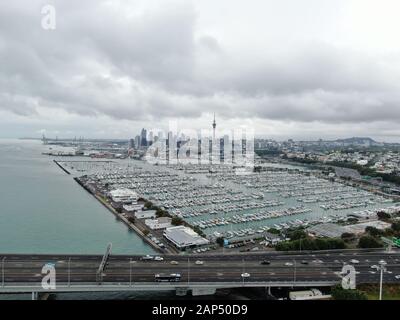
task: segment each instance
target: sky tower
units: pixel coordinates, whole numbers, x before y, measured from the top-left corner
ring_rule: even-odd
[[[215,131],[216,127],[215,112],[214,115],[214,119],[212,124],[213,130],[213,143],[215,140]]]

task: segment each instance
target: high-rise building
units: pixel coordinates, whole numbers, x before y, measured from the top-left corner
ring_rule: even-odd
[[[152,131],[149,132],[149,137],[147,143],[148,146],[151,146],[153,144],[154,140],[154,136]]]
[[[137,135],[135,138],[135,148],[139,149],[137,148],[139,148],[141,143],[141,139],[140,135]]]
[[[129,149],[133,149],[135,147],[135,143],[134,139],[130,139],[129,142]]]
[[[141,132],[141,137],[140,146],[142,147],[146,147],[147,145],[147,130],[143,128]]]

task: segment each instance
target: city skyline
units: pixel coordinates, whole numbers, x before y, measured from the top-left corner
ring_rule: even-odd
[[[396,40],[399,23],[396,14],[400,6],[397,1],[387,0],[382,2],[353,0],[336,2],[308,0],[301,3],[294,1],[254,1],[247,5],[229,1],[169,1],[162,8],[159,1],[88,1],[84,3],[47,1],[55,8],[57,25],[54,30],[45,30],[41,27],[43,2],[36,0],[27,4],[20,0],[5,4],[1,12],[0,55],[5,62],[0,73],[0,137],[8,138],[26,136],[82,136],[94,138],[128,138],[143,127],[165,127],[169,120],[177,120],[196,129],[207,127],[214,112],[228,128],[246,124],[254,127],[256,135],[281,140],[292,138],[297,140],[328,139],[368,136],[378,141],[399,142],[400,132],[396,125],[400,119],[398,88],[400,46]]]

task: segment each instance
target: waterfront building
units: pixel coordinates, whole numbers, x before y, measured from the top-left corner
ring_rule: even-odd
[[[120,188],[122,189],[116,189],[109,192],[110,195],[113,202],[119,203],[123,203],[136,204],[138,199],[138,197],[137,193],[132,190],[124,188]]]
[[[144,210],[142,211],[137,211],[135,214],[135,218],[142,219],[146,219],[155,218],[156,216],[156,210]]]
[[[168,228],[172,226],[171,224],[172,218],[168,217],[160,217],[156,219],[147,219],[145,220],[145,224],[152,230],[157,230],[164,229]]]
[[[181,250],[185,250],[186,248],[199,246],[209,244],[209,240],[202,237],[190,228],[183,226],[177,226],[171,227],[166,229],[163,234],[165,238],[173,244],[177,248]]]

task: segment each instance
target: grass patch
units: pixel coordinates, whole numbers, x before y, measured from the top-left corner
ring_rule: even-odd
[[[394,284],[384,284],[383,287],[383,295],[382,299],[385,300],[400,300],[400,285]],[[379,285],[377,284],[372,285],[368,284],[370,285],[363,285],[357,286],[357,289],[363,292],[367,295],[369,301],[370,300],[379,300]]]

